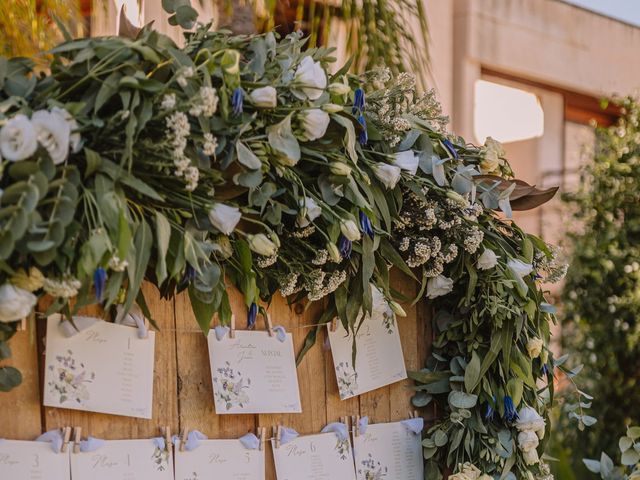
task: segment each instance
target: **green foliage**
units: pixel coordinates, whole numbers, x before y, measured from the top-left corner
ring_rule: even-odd
[[[623,113],[619,122],[611,127],[598,129],[595,156],[582,175],[582,190],[566,198],[569,207],[575,210],[575,220],[580,229],[572,235],[574,251],[563,295],[565,308],[563,326],[567,333],[564,337],[564,348],[584,364],[586,388],[594,397],[592,409],[599,422],[588,431],[578,434],[557,428],[557,449],[563,449],[572,460],[577,478],[584,478],[584,470],[580,458],[597,458],[603,450],[612,458],[617,444],[618,432],[626,425],[640,423],[640,389],[637,384],[640,377],[640,200],[640,113],[637,103],[631,98],[621,102]]]
[[[640,427],[633,426],[628,428],[625,436],[619,438],[618,444],[622,465],[616,467],[611,459],[606,453],[602,453],[599,460],[583,459],[584,466],[591,472],[599,475],[602,480],[636,480],[640,479]]]

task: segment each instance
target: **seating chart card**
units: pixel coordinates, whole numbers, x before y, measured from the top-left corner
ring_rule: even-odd
[[[239,440],[202,440],[197,448],[191,451],[180,451],[177,445],[175,451],[175,480],[198,480],[218,478],[228,480],[265,480],[265,450],[252,450],[245,448]]]
[[[71,453],[71,470],[72,478],[80,480],[88,479],[95,480],[174,480],[171,454],[165,449],[160,449],[152,439],[143,440],[128,440],[106,441],[103,446],[92,452]]]
[[[60,315],[52,315],[47,320],[46,362],[44,388],[44,405],[48,406],[151,419],[152,413],[155,332],[149,330],[147,339],[140,339],[136,328],[119,325],[99,320],[70,337],[66,337],[59,327]]]
[[[235,336],[231,339],[228,334],[219,340],[211,330],[208,340],[216,414],[283,413],[298,413],[302,412],[292,337],[291,333],[286,333],[284,341],[280,341],[276,335],[271,336],[265,331],[235,331]]]
[[[357,480],[365,480],[383,478],[398,480],[423,480],[423,463],[421,435],[413,432],[400,422],[367,425],[366,432],[354,437],[354,446]]]
[[[357,333],[356,344],[356,364],[354,369],[352,358],[353,334],[346,331],[341,322],[337,320],[337,328],[333,332],[329,327],[329,339],[340,396],[342,400],[406,379],[407,376],[401,343],[396,323],[392,314],[374,311],[373,316],[365,320]]]
[[[50,443],[42,442],[0,440],[0,479],[31,480],[70,480],[69,452],[63,453],[53,453]]]
[[[314,435],[302,436],[276,448],[272,439],[277,480],[355,480],[352,448],[348,439],[342,442],[334,432]]]

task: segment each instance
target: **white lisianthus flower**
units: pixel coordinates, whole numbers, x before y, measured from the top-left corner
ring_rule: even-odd
[[[344,83],[338,82],[334,82],[334,83],[329,84],[328,89],[331,94],[338,95],[343,95],[348,94],[351,90],[350,86]]]
[[[343,111],[344,107],[340,105],[332,103],[329,103],[325,104],[321,107],[323,111],[330,113],[335,113]]]
[[[266,86],[255,89],[249,93],[249,99],[256,107],[271,108],[275,108],[277,104],[277,91],[274,87],[270,86]]]
[[[297,223],[299,227],[306,227],[310,222],[314,220],[321,215],[322,209],[313,198],[309,197],[304,197],[304,199],[301,199],[299,203],[301,208],[301,211],[298,218]]]
[[[292,92],[296,97],[302,100],[308,99],[315,100],[319,98],[322,94],[327,85],[327,77],[325,72],[320,63],[313,60],[311,56],[307,56],[302,59],[295,73]]]
[[[26,116],[22,114],[18,114],[11,118],[0,130],[0,151],[3,157],[12,162],[24,160],[32,156],[36,152],[38,144],[37,139],[37,133],[34,126]]]
[[[242,216],[239,208],[230,206],[222,203],[218,203],[208,212],[208,217],[211,224],[223,234],[228,235],[232,233]]]
[[[356,224],[353,220],[342,220],[340,224],[341,232],[348,240],[353,241],[358,241],[361,237],[361,233]]]
[[[538,438],[542,439],[544,436],[546,423],[542,416],[541,417],[534,408],[526,406],[521,408],[518,414],[518,419],[515,425],[519,431],[530,431],[535,432]]]
[[[372,167],[373,171],[376,176],[383,184],[387,189],[394,189],[400,179],[401,173],[400,167],[383,163],[379,163]]]
[[[393,164],[399,167],[403,170],[410,172],[412,176],[416,174],[419,162],[419,157],[415,155],[412,150],[407,150],[405,151],[396,153],[394,157]]]
[[[311,109],[301,112],[300,117],[299,117],[304,131],[303,134],[306,140],[312,141],[323,137],[327,129],[330,122],[330,117],[326,112],[320,109]]]
[[[485,249],[478,259],[477,264],[478,269],[483,270],[487,270],[491,269],[495,267],[498,261],[498,257],[493,250],[489,249]]]
[[[529,354],[530,358],[534,359],[539,357],[542,351],[543,347],[543,340],[537,337],[533,337],[528,341],[526,346],[528,354]]]
[[[70,147],[73,154],[79,152],[82,146],[82,139],[80,133],[76,130],[78,130],[78,124],[74,117],[65,109],[57,107],[54,107],[51,109],[52,113],[56,113],[63,117],[69,125],[70,132]]]
[[[481,172],[488,174],[496,171],[502,162],[501,157],[503,157],[506,153],[501,143],[488,136],[484,146],[484,156],[480,164]]]
[[[430,278],[427,283],[426,296],[431,299],[441,296],[445,295],[452,291],[453,287],[453,280],[442,275],[438,275],[437,277]]]
[[[517,259],[511,259],[507,262],[507,266],[517,277],[522,278],[531,273],[533,269],[532,265]]]
[[[63,163],[68,156],[70,143],[70,127],[66,120],[60,113],[54,112],[49,112],[44,110],[40,110],[33,113],[31,121],[36,130],[38,142],[46,149],[53,163],[57,165]]]
[[[518,445],[523,454],[523,457],[527,465],[533,465],[539,462],[538,454],[536,449],[539,444],[539,438],[532,430],[526,430],[522,431],[518,434]]]
[[[248,243],[251,250],[263,256],[270,257],[276,254],[278,249],[275,243],[271,240],[264,234],[260,233],[255,235],[248,235],[247,238]]]
[[[17,321],[27,317],[37,302],[37,297],[29,291],[22,289],[8,283],[4,283],[0,288],[0,322],[5,323]]]

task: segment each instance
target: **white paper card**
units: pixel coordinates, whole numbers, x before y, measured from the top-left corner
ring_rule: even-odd
[[[175,480],[197,480],[218,478],[228,480],[265,480],[265,450],[247,450],[239,440],[203,440],[195,450],[181,452],[177,446],[175,452]]]
[[[354,438],[355,462],[358,480],[381,479],[408,480],[423,480],[423,461],[421,435],[414,433],[399,422],[368,425],[366,432]]]
[[[0,440],[0,479],[31,480],[70,480],[69,452],[63,453],[53,453],[50,443],[42,442]]]
[[[356,347],[356,362],[354,371],[352,358],[353,334],[346,331],[341,322],[337,320],[337,328],[333,333],[329,327],[329,337],[334,365],[340,396],[342,400],[353,397],[402,380],[407,378],[401,343],[396,322],[392,314],[374,312],[372,317],[365,319],[357,334]]]
[[[71,472],[73,480],[173,480],[173,470],[171,454],[165,449],[159,449],[151,439],[143,440],[127,440],[107,441],[102,447],[92,452],[71,453]]]
[[[277,480],[355,480],[355,476],[352,450],[349,440],[341,441],[334,432],[300,437],[276,448],[272,439]]]
[[[277,339],[276,335],[271,336],[265,331],[235,331],[235,338],[225,337],[218,341],[213,330],[208,335],[208,341],[216,414],[263,413],[298,413],[302,412],[292,336],[287,332],[284,343]]]
[[[98,321],[67,339],[59,329],[60,315],[52,315],[47,319],[46,362],[44,389],[44,405],[48,406],[151,419],[152,412],[155,332],[149,330],[147,339],[139,339],[137,329],[102,321]]]

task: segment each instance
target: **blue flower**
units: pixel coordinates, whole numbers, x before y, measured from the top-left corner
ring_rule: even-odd
[[[549,369],[547,364],[545,362],[542,366],[542,371],[543,375],[548,376],[549,374]]]
[[[372,239],[374,238],[374,233],[373,229],[372,224],[368,216],[363,211],[359,211],[359,218],[361,230]]]
[[[247,325],[248,329],[252,330],[255,326],[257,317],[258,309],[258,308],[255,302],[253,302],[250,307],[248,312]]]
[[[445,138],[442,142],[449,152],[450,152],[454,159],[459,159],[459,156],[454,146],[450,140],[446,139]]]
[[[504,420],[509,423],[513,423],[517,419],[519,418],[518,414],[515,408],[512,398],[508,394],[504,398]]]
[[[339,249],[342,256],[344,259],[350,258],[352,251],[352,242],[343,235],[341,235],[339,242]]]
[[[183,276],[178,285],[178,289],[179,291],[183,290],[188,287],[191,282],[195,280],[197,273],[195,269],[190,265],[188,264],[185,269]]]
[[[96,300],[99,302],[102,301],[104,293],[106,286],[107,276],[106,272],[103,267],[98,267],[95,271],[93,276],[95,291]]]
[[[232,102],[233,115],[236,116],[240,115],[243,111],[243,103],[244,93],[241,87],[237,87],[233,92],[232,97]]]
[[[358,122],[361,126],[362,128],[359,134],[358,140],[361,145],[365,145],[368,143],[368,139],[367,126],[365,117],[361,114],[358,118]]]
[[[365,94],[363,88],[357,88],[354,93],[354,103],[352,109],[353,115],[361,114],[365,109]]]

